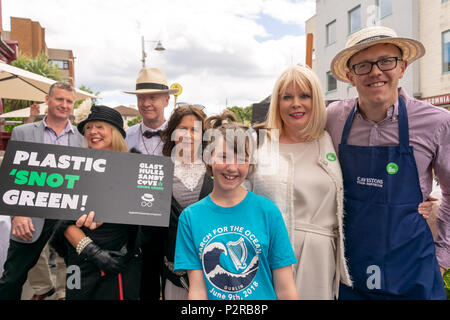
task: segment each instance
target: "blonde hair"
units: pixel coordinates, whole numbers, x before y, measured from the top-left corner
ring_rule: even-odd
[[[272,95],[268,113],[266,120],[263,125],[266,129],[276,129],[280,130],[280,136],[283,134],[284,126],[280,113],[279,102],[280,98],[284,95],[287,87],[292,83],[306,93],[310,93],[312,101],[312,113],[309,123],[300,132],[306,141],[311,141],[320,137],[324,132],[326,124],[326,109],[320,83],[316,75],[309,67],[298,65],[287,68],[282,74],[281,74],[275,84]]]
[[[116,127],[107,122],[99,120],[92,120],[101,122],[104,126],[110,128],[111,130],[112,135],[111,140],[111,147],[112,151],[123,152],[129,152],[129,150],[125,141],[125,140],[122,135]],[[89,122],[88,122],[84,125],[86,126]]]
[[[112,130],[112,149],[113,151],[124,152],[129,152],[126,142],[122,135],[116,127],[106,122],[105,122]]]

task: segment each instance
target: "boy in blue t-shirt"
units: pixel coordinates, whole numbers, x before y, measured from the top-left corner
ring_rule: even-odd
[[[242,131],[243,127],[234,123],[224,123],[229,115],[225,114],[207,119],[223,137],[215,140],[216,146],[211,155],[211,166],[207,165],[208,169],[214,175],[214,188],[209,196],[185,209],[181,215],[178,226],[174,270],[179,271],[187,271],[189,279],[189,299],[210,299],[227,300],[256,299],[260,300],[277,299],[298,299],[291,266],[297,262],[295,257],[281,213],[275,204],[270,200],[246,190],[241,185],[249,171],[249,151],[248,136],[245,141],[245,157],[239,157],[236,135],[229,137],[229,131]],[[234,156],[232,160],[228,159],[230,154]]]

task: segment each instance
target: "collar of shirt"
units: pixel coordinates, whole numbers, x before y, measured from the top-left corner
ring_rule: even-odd
[[[142,128],[142,132],[144,132],[148,130],[152,132],[154,132],[160,130],[162,131],[163,130],[167,128],[167,119],[161,126],[155,129],[147,127],[143,122],[141,122]]]
[[[145,154],[156,155],[160,155],[162,152],[162,148],[163,146],[162,141],[160,136],[157,136],[151,139],[149,139],[143,138],[142,133],[146,131],[147,130],[151,130],[149,131],[154,132],[160,130],[164,130],[167,126],[167,121],[165,121],[161,126],[155,129],[150,128],[146,126],[145,126],[143,122],[141,122],[141,132],[139,141],[140,147],[141,152]]]
[[[74,133],[74,130],[68,119],[65,129],[61,132],[60,136],[64,134],[66,134],[70,132]],[[46,121],[47,116],[45,116],[43,120],[43,123],[46,130],[50,130],[54,132],[55,132],[54,129],[47,124]]]
[[[383,123],[388,120],[392,120],[390,121],[393,122],[398,121],[398,108],[399,104],[398,99],[394,104],[387,109],[387,113],[386,118],[379,122],[379,124]],[[358,106],[356,110],[355,117],[362,119],[366,121],[373,122],[373,121],[367,119],[365,115],[361,112],[359,108],[359,103]]]

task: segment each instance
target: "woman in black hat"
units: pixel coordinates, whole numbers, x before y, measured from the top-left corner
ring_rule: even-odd
[[[117,224],[93,222],[95,212],[90,212],[88,216],[84,215],[75,222],[71,221],[64,221],[60,223],[51,242],[61,256],[64,256],[68,270],[66,285],[66,300],[105,300],[126,299],[133,300],[139,297],[141,269],[141,260],[139,254],[139,250],[136,245],[137,226]],[[85,136],[89,148],[122,152],[129,152],[124,139],[126,135],[123,129],[123,120],[119,112],[106,106],[92,106],[88,118],[78,124],[78,131]]]

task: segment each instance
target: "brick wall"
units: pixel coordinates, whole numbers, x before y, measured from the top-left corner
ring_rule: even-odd
[[[11,17],[11,31],[9,37],[14,40],[18,41],[19,51],[29,56],[34,57],[41,53],[43,51],[47,52],[45,40],[45,29],[40,26],[39,22],[36,22],[29,19],[23,18]]]

